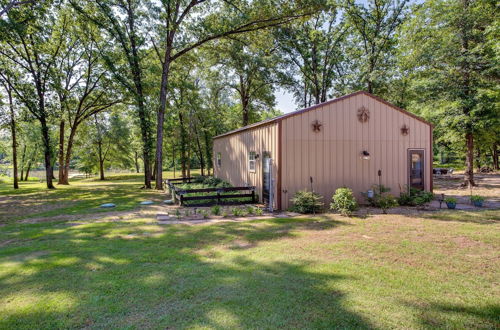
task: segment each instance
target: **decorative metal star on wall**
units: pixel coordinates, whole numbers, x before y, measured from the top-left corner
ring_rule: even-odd
[[[359,108],[357,113],[358,119],[360,122],[364,123],[368,121],[370,116],[369,110],[363,106],[364,107]]]
[[[315,120],[312,124],[313,132],[320,132],[321,130],[321,128],[322,124],[317,120]]]
[[[405,136],[409,134],[409,129],[410,129],[405,123],[401,128],[401,133],[404,137]]]

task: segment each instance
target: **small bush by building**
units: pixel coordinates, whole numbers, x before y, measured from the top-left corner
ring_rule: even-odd
[[[414,188],[410,188],[408,192],[401,192],[400,196],[398,199],[398,204],[402,206],[417,206],[425,204],[431,202],[434,198],[433,193],[420,190]]]
[[[345,216],[349,216],[358,209],[358,204],[355,198],[351,189],[347,188],[338,188],[335,193],[332,197],[332,202],[330,205],[330,209],[337,211],[341,214]]]
[[[300,191],[297,191],[292,199],[290,200],[293,204],[292,210],[299,213],[305,213],[303,214],[313,213],[321,211],[324,205],[322,201],[323,197],[316,193],[304,190]]]

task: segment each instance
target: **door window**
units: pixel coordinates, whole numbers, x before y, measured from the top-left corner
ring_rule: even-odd
[[[414,188],[420,189],[424,190],[424,154],[423,150],[409,150],[409,178],[410,186]]]

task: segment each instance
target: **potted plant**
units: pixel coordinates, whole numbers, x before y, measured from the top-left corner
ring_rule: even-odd
[[[477,207],[483,207],[484,197],[477,195],[472,195],[470,198],[473,205]]]
[[[449,209],[454,209],[456,208],[456,204],[457,200],[454,198],[452,197],[448,197],[444,199],[444,201],[446,204],[448,208]]]

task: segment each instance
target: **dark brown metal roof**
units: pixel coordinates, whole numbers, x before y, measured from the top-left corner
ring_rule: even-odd
[[[249,125],[224,133],[214,137],[213,139],[216,139],[248,130],[258,127],[268,125],[282,120],[286,118],[301,114],[342,100],[358,95],[363,94],[368,96],[394,109],[412,117],[420,121],[433,127],[432,123],[431,123],[416,115],[392,104],[379,97],[376,96],[365,91],[359,91],[334,99],[302,109],[289,113],[273,118],[262,121]]]

